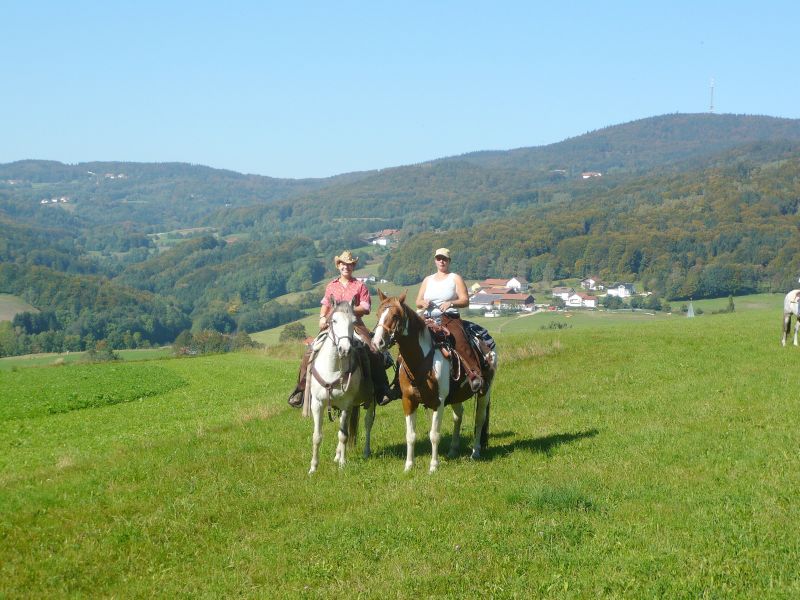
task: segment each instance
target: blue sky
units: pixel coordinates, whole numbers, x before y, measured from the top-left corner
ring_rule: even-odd
[[[472,151],[544,145],[612,125],[661,114],[708,112],[711,78],[715,79],[714,112],[800,118],[800,78],[798,74],[800,2],[750,2],[474,2],[470,1],[348,2],[53,2],[10,0],[0,18],[0,45],[4,66],[0,79],[0,163],[35,157],[71,163],[98,160],[153,162],[180,161],[276,177],[322,177],[346,172],[398,166]]]

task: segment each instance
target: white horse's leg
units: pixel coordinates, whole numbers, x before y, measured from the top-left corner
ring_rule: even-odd
[[[451,406],[453,413],[453,423],[454,425],[452,438],[448,454],[448,458],[455,458],[458,456],[460,448],[460,436],[463,418],[464,408],[462,403],[456,403]]]
[[[345,458],[345,450],[348,437],[348,432],[347,425],[349,417],[350,408],[346,408],[341,411],[339,430],[338,433],[338,442],[334,461],[338,463],[340,468],[344,467],[346,459]]]
[[[481,442],[481,435],[484,424],[486,420],[487,412],[487,408],[489,404],[490,396],[490,391],[489,389],[485,395],[478,395],[476,398],[476,406],[475,427],[471,458],[472,460],[480,458]]]
[[[410,471],[413,466],[414,458],[414,447],[416,436],[415,428],[416,410],[409,415],[406,416],[406,432],[407,454],[404,471],[406,472]]]
[[[789,328],[790,328],[787,324],[787,315],[784,311],[783,322],[783,326],[781,340],[781,345],[785,347],[786,341],[788,334]]]
[[[798,346],[798,329],[800,329],[800,316],[796,316],[795,321],[795,326],[793,344],[794,346]]]
[[[434,413],[432,417],[431,429],[429,434],[431,445],[431,452],[432,452],[429,470],[430,473],[434,473],[437,469],[439,464],[438,453],[438,448],[441,436],[440,431],[442,418],[444,411],[444,403],[440,401],[440,405]]]
[[[322,405],[317,399],[312,396],[311,401],[311,406],[313,422],[314,427],[312,437],[312,457],[310,466],[309,475],[313,474],[316,471],[319,464],[319,450],[322,439]]]
[[[365,435],[366,439],[363,454],[364,458],[369,458],[371,455],[371,430],[374,423],[376,411],[376,403],[374,400],[366,411],[365,420]]]

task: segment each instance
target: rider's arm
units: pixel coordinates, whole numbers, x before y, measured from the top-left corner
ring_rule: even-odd
[[[355,297],[357,303],[354,308],[354,312],[357,317],[362,317],[371,313],[371,299],[368,288],[362,283]]]
[[[424,298],[425,293],[428,280],[427,276],[423,281],[420,287],[416,300],[416,304],[417,308],[423,309],[427,307],[428,303]]]

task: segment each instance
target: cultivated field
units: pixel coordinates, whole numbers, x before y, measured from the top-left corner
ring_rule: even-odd
[[[734,314],[710,315],[728,301],[708,305],[700,317],[558,316],[572,327],[542,329],[552,318],[543,314],[507,322],[498,335],[502,364],[492,405],[490,447],[482,461],[444,458],[437,474],[428,476],[427,413],[418,420],[417,462],[411,474],[403,475],[404,427],[399,402],[380,409],[373,435],[374,456],[366,461],[355,452],[342,472],[333,465],[335,428],[326,422],[321,470],[309,479],[311,423],[284,402],[296,375],[296,351],[283,349],[188,359],[0,370],[0,597],[353,597],[376,598],[443,597],[794,598],[800,594],[800,502],[800,410],[797,395],[798,348],[780,348],[780,296],[737,299]],[[488,325],[499,328],[503,319],[490,319]],[[472,424],[470,403],[465,428]]]

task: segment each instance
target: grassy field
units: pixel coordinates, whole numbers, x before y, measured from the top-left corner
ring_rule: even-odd
[[[17,313],[25,312],[26,311],[37,312],[35,308],[27,303],[19,297],[10,294],[0,293],[0,321],[11,321]]]
[[[326,422],[321,471],[309,478],[311,423],[284,403],[296,375],[296,357],[281,349],[186,359],[0,371],[0,598],[57,597],[463,597],[795,598],[800,592],[799,410],[795,394],[800,349],[779,347],[780,296],[736,300],[736,313],[711,315],[712,304],[698,318],[608,315],[561,317],[573,327],[541,330],[549,314],[523,318],[497,333],[502,361],[493,399],[490,446],[483,460],[444,459],[437,474],[428,476],[430,412],[418,419],[417,463],[411,473],[403,475],[404,425],[399,402],[380,409],[373,433],[373,458],[364,459],[354,452],[341,472],[333,464],[335,428]],[[473,423],[470,403],[465,426]],[[446,418],[444,446],[450,441]]]
[[[0,371],[26,367],[57,366],[67,364],[86,362],[87,358],[87,352],[66,352],[64,353],[44,353],[0,358]],[[163,348],[120,350],[114,351],[123,361],[145,361],[172,356],[173,352],[172,347],[161,347]]]

